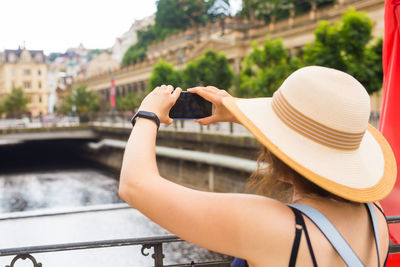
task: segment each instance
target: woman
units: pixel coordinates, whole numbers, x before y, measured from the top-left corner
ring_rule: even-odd
[[[395,182],[396,168],[394,157],[389,145],[376,129],[368,125],[370,109],[369,97],[362,85],[351,76],[340,71],[322,67],[313,66],[300,69],[288,77],[272,98],[235,99],[226,92],[213,87],[199,87],[187,90],[209,100],[216,106],[212,116],[196,121],[205,125],[216,122],[234,122],[243,124],[266,149],[260,157],[259,168],[252,178],[251,187],[261,193],[266,191],[268,178],[280,180],[293,185],[292,203],[304,204],[290,207],[276,200],[263,196],[248,194],[226,194],[197,191],[173,183],[160,177],[156,164],[155,147],[157,128],[154,118],[144,117],[135,118],[135,124],[126,147],[120,179],[120,195],[126,202],[169,231],[194,244],[218,252],[237,257],[233,266],[326,266],[383,266],[388,252],[388,232],[384,216],[375,205],[366,206],[362,203],[377,201],[385,197],[391,190]],[[179,87],[173,90],[172,86],[161,86],[153,90],[143,101],[139,109],[156,114],[161,123],[170,124],[169,111],[182,91]],[[319,211],[333,224],[333,230],[320,230],[309,218],[298,211],[302,206]],[[342,235],[354,252],[342,251],[337,252],[325,236],[336,229]],[[344,243],[340,243],[339,249],[346,247]],[[322,227],[330,224],[324,220]],[[266,168],[264,162],[269,164]]]

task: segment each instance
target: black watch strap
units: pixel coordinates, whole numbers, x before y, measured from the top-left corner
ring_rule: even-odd
[[[133,127],[134,126],[138,117],[143,118],[149,119],[154,121],[155,122],[157,126],[157,130],[158,130],[160,125],[160,121],[158,117],[155,113],[146,111],[139,111],[132,117],[131,122]]]

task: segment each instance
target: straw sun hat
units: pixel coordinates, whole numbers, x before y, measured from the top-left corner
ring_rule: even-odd
[[[370,112],[370,99],[364,87],[353,77],[343,72],[333,69],[316,66],[300,68],[289,76],[271,98],[263,98],[243,99],[228,97],[223,99],[224,106],[269,150],[296,171],[315,184],[330,192],[343,198],[357,202],[371,202],[380,200],[390,193],[396,178],[396,165],[393,153],[389,145],[380,132],[368,123]]]

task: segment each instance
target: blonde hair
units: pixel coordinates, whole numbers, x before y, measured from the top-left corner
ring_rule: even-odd
[[[343,202],[352,203],[351,201],[344,199],[329,192],[316,185],[298,173],[264,147],[259,154],[257,161],[257,170],[252,173],[246,184],[246,191],[248,192],[273,198],[285,203],[289,203],[292,202],[293,190],[293,183],[307,195],[311,195],[328,198]],[[287,182],[282,180],[287,179]]]

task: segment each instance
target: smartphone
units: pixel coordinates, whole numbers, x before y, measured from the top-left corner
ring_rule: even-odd
[[[195,93],[191,93],[186,91],[182,91],[174,106],[171,109],[169,113],[170,118],[177,119],[197,119],[206,117],[211,116],[212,112],[212,103]]]

